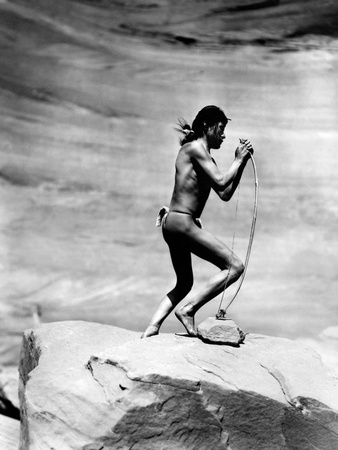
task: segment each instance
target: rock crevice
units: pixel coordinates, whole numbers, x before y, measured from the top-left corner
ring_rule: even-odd
[[[288,391],[287,385],[282,374],[276,369],[275,370],[271,370],[267,367],[260,363],[261,367],[262,367],[267,370],[268,373],[276,380],[280,387],[287,402],[292,406],[296,406],[293,400],[292,400]]]

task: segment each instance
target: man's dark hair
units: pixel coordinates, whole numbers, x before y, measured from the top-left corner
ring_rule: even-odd
[[[184,137],[180,140],[181,146],[188,142],[195,140],[202,136],[206,132],[208,128],[213,126],[220,122],[224,123],[226,125],[230,119],[226,117],[223,111],[218,107],[213,105],[209,105],[200,110],[196,116],[191,126],[183,119],[179,120],[178,124],[180,128],[176,129],[180,132],[184,134]]]

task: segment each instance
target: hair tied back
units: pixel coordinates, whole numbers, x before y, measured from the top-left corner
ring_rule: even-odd
[[[178,124],[177,124],[179,128],[177,128],[175,129],[184,135],[184,136],[180,141],[181,144],[194,140],[195,133],[193,129],[191,127],[185,120],[185,119],[180,118],[179,120],[178,118]]]

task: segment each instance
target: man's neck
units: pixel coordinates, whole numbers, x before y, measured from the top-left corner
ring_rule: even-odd
[[[204,137],[202,137],[197,140],[202,143],[203,146],[208,153],[210,153],[210,149],[206,138]]]

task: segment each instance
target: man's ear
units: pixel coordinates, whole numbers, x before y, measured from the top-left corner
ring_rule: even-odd
[[[211,126],[207,126],[206,122],[203,122],[203,128],[205,133],[214,127]]]
[[[205,132],[210,131],[215,131],[217,127],[217,124],[213,124],[215,125],[208,125],[210,126],[205,125]]]

